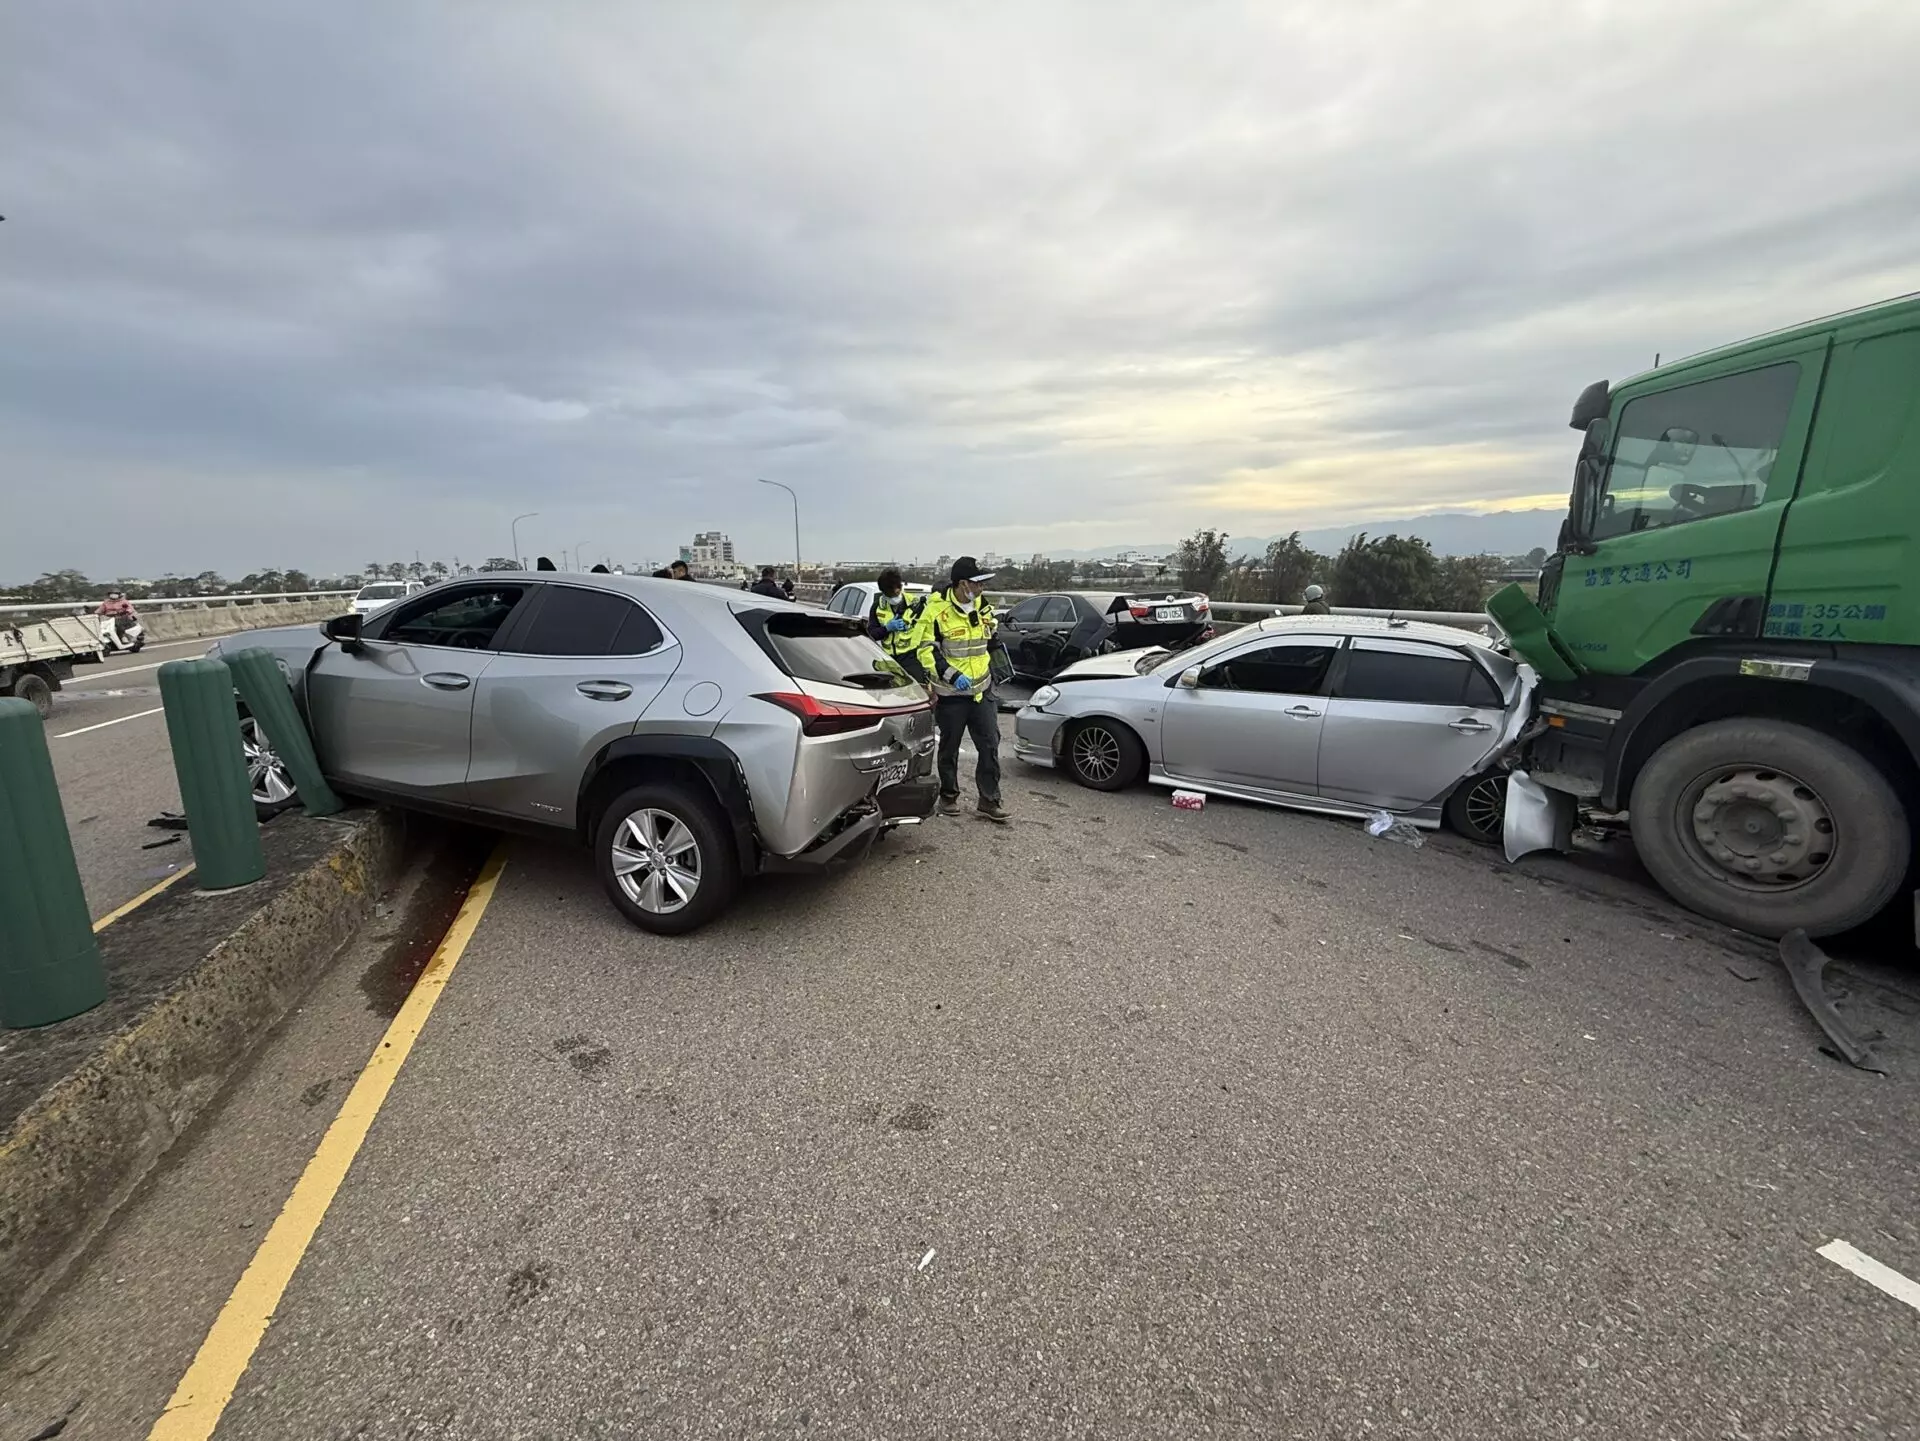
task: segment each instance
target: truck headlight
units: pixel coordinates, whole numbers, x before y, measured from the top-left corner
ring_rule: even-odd
[[[1049,684],[1041,687],[1033,693],[1030,699],[1030,704],[1037,709],[1044,709],[1048,705],[1059,699],[1060,693],[1056,686]]]

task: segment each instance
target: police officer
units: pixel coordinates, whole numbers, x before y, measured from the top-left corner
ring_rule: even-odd
[[[1304,591],[1302,614],[1313,615],[1326,615],[1330,613],[1328,605],[1324,598],[1323,588],[1317,584],[1309,584]]]
[[[881,648],[917,680],[925,683],[928,678],[919,661],[917,628],[927,600],[926,596],[911,596],[905,593],[903,577],[898,569],[891,567],[882,571],[877,578],[878,591],[867,624],[868,632]]]
[[[989,694],[992,685],[989,645],[998,623],[982,589],[991,577],[972,556],[962,556],[952,564],[949,589],[927,600],[913,633],[918,658],[936,696],[936,719],[939,735],[937,762],[942,814],[960,814],[959,751],[963,738],[971,736],[978,756],[975,777],[978,815],[1002,824],[1009,818],[1001,799],[998,707]]]

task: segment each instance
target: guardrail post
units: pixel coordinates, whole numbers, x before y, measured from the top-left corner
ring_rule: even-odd
[[[344,802],[332,791],[323,777],[309,732],[295,707],[287,681],[275,657],[265,649],[249,648],[232,655],[227,662],[235,685],[253,717],[294,780],[300,802],[310,816],[334,815],[345,808]]]
[[[230,667],[218,660],[193,659],[168,662],[159,667],[158,678],[175,768],[193,846],[198,882],[202,889],[221,890],[249,884],[265,876],[265,862],[241,740]]]
[[[27,701],[0,698],[0,1027],[21,1028],[44,1026],[83,1013],[107,998],[106,980],[56,783],[44,727],[37,710]]]

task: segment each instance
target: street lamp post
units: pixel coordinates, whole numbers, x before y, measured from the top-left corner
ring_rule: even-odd
[[[583,550],[586,541],[576,542],[574,549],[575,560],[574,567],[575,572],[585,572]]]
[[[801,553],[799,512],[797,495],[791,487],[780,482],[757,478],[758,483],[770,485],[787,491],[792,501],[794,518],[795,560],[794,582],[797,586],[800,581]]]
[[[525,569],[525,559],[518,546],[517,535],[517,524],[520,519],[535,518],[540,514],[536,513],[527,513],[517,516],[513,520],[511,529],[512,533],[513,555],[516,566]]]

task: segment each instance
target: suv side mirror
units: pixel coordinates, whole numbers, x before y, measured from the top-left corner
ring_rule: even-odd
[[[349,613],[331,618],[322,625],[323,632],[330,640],[338,642],[346,653],[358,655],[364,648],[361,638],[363,618],[359,613]]]

